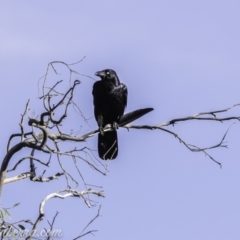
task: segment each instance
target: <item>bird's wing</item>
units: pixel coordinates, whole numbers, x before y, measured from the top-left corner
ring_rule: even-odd
[[[95,104],[96,100],[101,97],[102,92],[103,90],[102,85],[100,81],[98,81],[94,83],[92,93],[94,102],[94,106]]]
[[[128,93],[127,86],[125,84],[121,83],[120,86],[122,87],[122,91],[124,103],[124,108],[126,108],[127,104],[127,99]]]
[[[102,96],[104,96],[104,89],[102,85],[101,81],[98,81],[94,83],[92,92],[93,98],[94,110],[95,118],[98,122],[98,116],[101,115],[102,104],[103,105],[104,105],[103,102]]]
[[[117,97],[121,99],[123,107],[125,108],[127,105],[127,99],[128,93],[127,88],[125,84],[121,83],[120,85],[113,88],[112,90],[112,94]]]

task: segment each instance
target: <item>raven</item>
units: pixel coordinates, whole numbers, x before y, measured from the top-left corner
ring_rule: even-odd
[[[127,104],[127,96],[128,94],[126,85],[120,82],[118,77],[115,71],[110,69],[106,69],[101,71],[96,72],[95,75],[100,77],[102,79],[94,83],[93,88],[92,95],[93,93],[94,112],[95,118],[98,124],[100,132],[98,136],[98,149],[99,157],[104,160],[110,159],[114,159],[117,157],[118,151],[117,133],[116,129],[118,128],[119,120],[123,116],[124,110]],[[109,123],[114,130],[103,132],[104,129]]]

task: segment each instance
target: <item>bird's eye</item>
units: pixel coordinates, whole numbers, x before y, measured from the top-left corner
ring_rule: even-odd
[[[106,74],[109,75],[110,75],[110,74],[108,70]]]

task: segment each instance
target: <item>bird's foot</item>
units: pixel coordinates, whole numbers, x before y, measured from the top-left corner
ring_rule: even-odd
[[[100,134],[103,135],[104,135],[104,128],[103,127],[99,127]]]
[[[112,128],[115,130],[117,130],[119,127],[118,123],[114,122],[113,121]]]

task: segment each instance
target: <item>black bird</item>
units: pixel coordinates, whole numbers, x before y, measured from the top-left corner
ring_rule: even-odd
[[[102,79],[94,83],[92,92],[93,96],[94,110],[94,114],[100,130],[98,137],[98,149],[99,157],[104,160],[111,159],[115,159],[118,154],[118,146],[117,133],[116,129],[118,128],[119,120],[123,116],[124,110],[127,104],[127,96],[128,94],[126,85],[120,82],[118,77],[115,71],[110,69],[99,71],[94,74]],[[104,132],[103,130],[109,123],[114,130]]]

